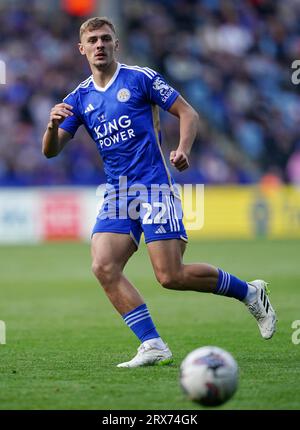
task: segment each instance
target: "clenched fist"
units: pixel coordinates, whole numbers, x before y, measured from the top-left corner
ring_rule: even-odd
[[[48,127],[58,126],[62,123],[64,119],[70,116],[74,116],[71,110],[74,107],[70,105],[65,103],[61,103],[56,105],[51,109],[50,116],[50,121],[48,125]]]
[[[171,163],[177,170],[182,171],[188,168],[189,167],[189,163],[188,156],[185,152],[179,149],[175,150],[177,151],[171,151],[170,156],[170,161]]]

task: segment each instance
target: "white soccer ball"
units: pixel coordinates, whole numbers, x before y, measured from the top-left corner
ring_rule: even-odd
[[[238,383],[238,367],[237,363],[230,353],[216,346],[205,346],[190,352],[182,362],[180,368],[180,384],[183,390],[187,394],[188,398],[205,406],[218,406],[230,399],[236,391]]]

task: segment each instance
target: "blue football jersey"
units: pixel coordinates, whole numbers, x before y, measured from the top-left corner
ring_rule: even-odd
[[[126,176],[128,186],[136,183],[140,183],[149,187],[153,184],[172,184],[173,182],[161,150],[161,137],[159,121],[159,107],[168,110],[179,95],[177,91],[167,84],[161,75],[149,68],[145,67],[131,66],[118,63],[117,70],[108,84],[104,88],[98,87],[91,76],[83,82],[71,93],[63,101],[73,106],[73,116],[66,118],[59,127],[74,135],[79,126],[83,124],[94,141],[103,160],[107,183],[117,188],[120,176]]]

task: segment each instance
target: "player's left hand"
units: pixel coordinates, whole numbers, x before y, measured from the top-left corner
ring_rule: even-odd
[[[170,161],[171,163],[177,170],[182,171],[188,168],[189,167],[189,163],[188,156],[185,152],[179,149],[175,150],[177,151],[171,151],[170,156]]]

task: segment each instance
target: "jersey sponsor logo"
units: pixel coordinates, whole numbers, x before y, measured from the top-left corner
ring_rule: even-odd
[[[135,133],[131,125],[131,120],[128,115],[123,115],[118,118],[116,118],[110,121],[105,121],[105,116],[100,125],[93,128],[101,148],[105,147],[109,147],[113,144],[123,142],[135,137]]]
[[[98,120],[102,123],[106,122],[106,119],[105,114],[101,114],[103,115],[98,116]]]
[[[162,102],[165,103],[173,92],[174,92],[174,89],[167,84],[161,77],[157,77],[153,82],[153,86],[154,90],[159,91],[160,94],[162,99]]]
[[[117,98],[119,102],[126,102],[130,99],[131,95],[130,91],[128,89],[124,88],[123,88],[119,90],[117,94]]]

